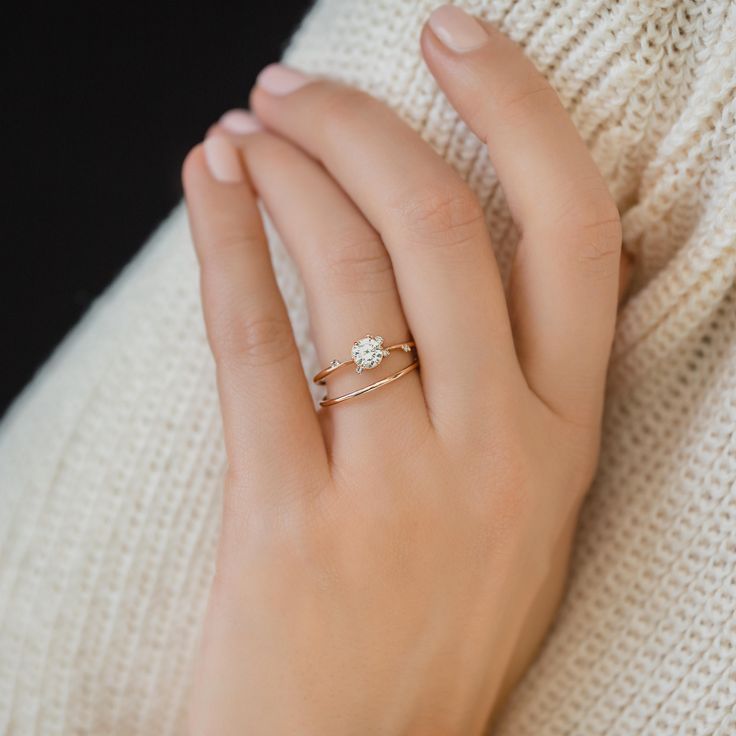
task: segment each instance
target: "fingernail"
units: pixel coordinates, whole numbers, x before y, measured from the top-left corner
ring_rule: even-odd
[[[206,162],[213,178],[220,182],[227,183],[236,183],[244,180],[243,171],[239,155],[236,149],[224,135],[213,135],[205,140],[203,144]]]
[[[263,127],[256,117],[246,110],[238,109],[234,109],[225,113],[219,120],[220,124],[227,130],[232,133],[240,135],[244,135],[260,131]]]
[[[291,68],[278,64],[271,64],[263,69],[258,76],[257,80],[257,84],[268,93],[279,96],[288,94],[295,91],[310,81],[308,77],[301,73]]]
[[[477,20],[458,7],[446,5],[437,9],[430,15],[428,23],[431,29],[444,45],[458,53],[465,53],[476,49],[483,45],[488,39],[486,31]]]

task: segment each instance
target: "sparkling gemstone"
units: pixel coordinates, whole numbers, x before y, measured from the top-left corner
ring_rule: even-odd
[[[356,365],[356,369],[359,373],[364,369],[369,369],[377,367],[383,359],[385,352],[382,346],[383,338],[368,335],[354,343],[351,353],[353,361]]]

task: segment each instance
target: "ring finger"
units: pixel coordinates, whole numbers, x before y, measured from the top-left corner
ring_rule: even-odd
[[[349,359],[353,342],[367,334],[384,337],[384,346],[406,342],[410,336],[397,289],[390,258],[378,234],[339,186],[319,164],[288,142],[271,134],[255,130],[250,134],[233,136],[241,147],[252,182],[282,239],[295,261],[305,283],[313,334],[321,363],[326,367],[333,359]],[[351,400],[350,405],[335,407],[330,410],[332,421],[347,424],[357,429],[389,408],[393,415],[402,410],[416,412],[418,405],[424,413],[424,403],[417,371],[365,397]],[[415,352],[407,355],[400,349],[383,359],[378,367],[357,375],[352,365],[340,368],[326,380],[329,396],[340,395],[372,383],[403,368],[416,358]],[[241,126],[247,120],[241,112]],[[398,392],[404,393],[397,402]]]
[[[520,378],[505,298],[483,214],[477,198],[451,167],[387,106],[366,94],[337,83],[307,77],[293,69],[273,64],[261,73],[251,95],[251,106],[264,124],[320,161],[380,233],[390,254],[407,317],[423,360],[422,381],[433,424],[455,434],[458,427],[468,428],[468,418],[478,416],[478,402],[509,394],[508,387]]]

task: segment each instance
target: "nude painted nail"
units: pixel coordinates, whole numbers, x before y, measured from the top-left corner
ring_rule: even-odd
[[[256,117],[246,110],[238,109],[234,109],[227,112],[220,118],[219,122],[225,129],[234,134],[245,135],[260,131],[263,127]]]
[[[295,91],[310,81],[309,77],[291,68],[278,64],[271,64],[263,69],[258,76],[256,84],[270,94],[279,96],[286,95]]]
[[[446,5],[437,9],[431,14],[428,22],[431,29],[443,44],[457,53],[464,53],[480,48],[488,39],[488,34],[479,22],[460,8],[455,6]]]
[[[220,182],[227,183],[237,183],[245,180],[239,155],[236,149],[224,135],[213,135],[205,140],[203,144],[206,162],[213,178]]]

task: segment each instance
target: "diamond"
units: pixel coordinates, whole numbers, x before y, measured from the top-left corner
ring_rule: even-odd
[[[371,369],[377,367],[381,362],[385,354],[383,347],[383,338],[378,336],[367,335],[354,343],[351,352],[352,358],[356,366],[356,372],[360,373],[365,369]]]

